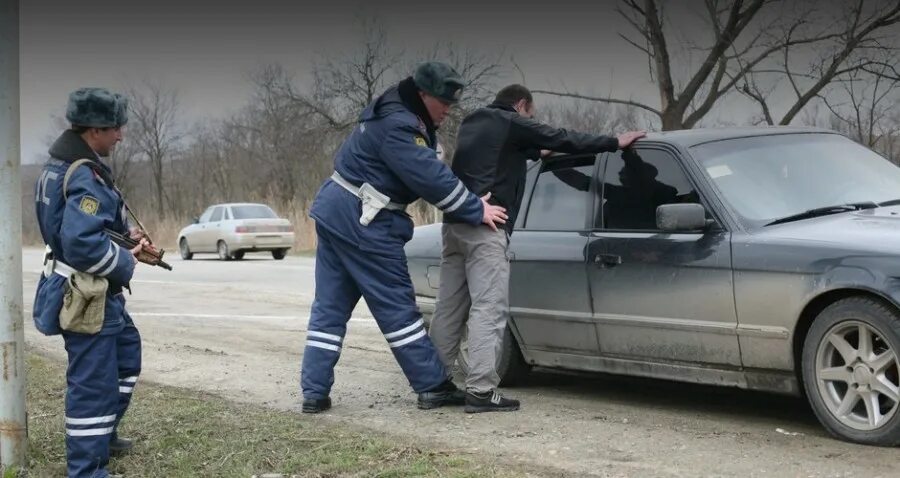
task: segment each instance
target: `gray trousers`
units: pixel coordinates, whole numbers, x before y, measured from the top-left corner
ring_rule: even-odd
[[[430,329],[430,337],[446,367],[452,367],[458,357],[462,333],[468,326],[468,373],[466,379],[466,390],[482,393],[496,388],[500,381],[497,371],[498,360],[508,316],[508,286],[509,282],[508,239],[507,233],[502,229],[495,232],[486,226],[473,226],[466,224],[444,224],[442,228],[443,241],[440,283],[436,307]]]

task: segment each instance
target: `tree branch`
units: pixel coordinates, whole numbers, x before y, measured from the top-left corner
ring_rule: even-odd
[[[620,104],[630,106],[648,111],[658,116],[662,117],[661,111],[641,103],[629,100],[625,100],[610,98],[596,97],[572,93],[557,92],[546,90],[530,90],[534,94],[545,94],[555,96],[573,98],[615,104]]]
[[[668,106],[676,101],[674,90],[674,85],[671,73],[671,64],[666,39],[662,27],[661,21],[657,7],[656,0],[645,0],[644,3],[646,26],[647,33],[654,52],[653,58],[655,63],[658,84],[661,97],[662,110],[666,110]]]
[[[774,120],[771,114],[766,98],[759,89],[755,82],[752,82],[752,87],[751,89],[750,82],[744,84],[740,91],[744,94],[758,103],[762,110],[766,123],[770,125],[774,125]]]
[[[733,2],[728,18],[722,27],[720,35],[701,66],[687,84],[679,96],[677,109],[684,111],[691,99],[695,97],[701,86],[705,83],[722,56],[733,43],[747,25],[760,10],[766,0],[754,0],[744,11],[740,10],[742,2],[738,1]],[[716,94],[716,90],[712,90],[711,94]]]
[[[621,38],[628,43],[639,50],[643,52],[647,55],[652,58],[653,54],[647,47],[640,45],[623,34],[619,33],[620,38]]]
[[[840,51],[831,57],[830,61],[820,77],[791,107],[779,123],[784,125],[789,124],[800,110],[814,98],[818,96],[820,91],[826,87],[837,75],[836,73],[844,74],[859,68],[859,66],[838,71],[840,67],[850,56],[874,31],[897,23],[900,19],[900,1],[897,1],[891,9],[878,15],[873,16],[871,21],[862,25],[859,31],[860,25],[859,21],[864,0],[859,0],[853,14],[853,21],[845,32],[846,41]]]

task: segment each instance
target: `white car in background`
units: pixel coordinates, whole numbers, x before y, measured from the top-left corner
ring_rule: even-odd
[[[195,253],[217,253],[221,260],[243,259],[245,252],[270,251],[274,259],[282,260],[294,242],[293,226],[287,219],[281,218],[270,208],[264,204],[248,203],[229,203],[210,206],[193,223],[179,231],[178,242],[181,257],[185,260],[190,260]]]

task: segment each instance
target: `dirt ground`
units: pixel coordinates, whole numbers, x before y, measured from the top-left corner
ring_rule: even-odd
[[[415,398],[363,303],[351,321],[336,377],[333,411],[308,420],[347,422],[383,432],[416,438],[435,446],[532,465],[546,475],[580,476],[691,477],[697,476],[786,477],[899,477],[898,450],[854,445],[829,438],[804,401],[794,398],[735,390],[623,377],[572,374],[538,370],[527,383],[505,393],[522,401],[522,410],[514,413],[467,415],[460,409],[416,410]],[[299,373],[306,327],[314,289],[312,258],[292,257],[278,262],[263,254],[250,255],[242,262],[223,262],[200,256],[186,263],[171,256],[174,272],[144,267],[137,273],[128,307],[140,329],[144,343],[142,379],[215,393],[232,400],[299,411]],[[26,310],[30,310],[40,266],[40,250],[26,249],[23,253]],[[35,330],[26,316],[26,341],[42,353],[64,357],[61,337],[44,337]]]

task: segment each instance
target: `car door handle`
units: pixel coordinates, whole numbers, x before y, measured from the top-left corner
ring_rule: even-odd
[[[622,260],[621,256],[613,254],[596,254],[593,259],[594,264],[602,267],[607,266],[615,266],[621,264]]]

